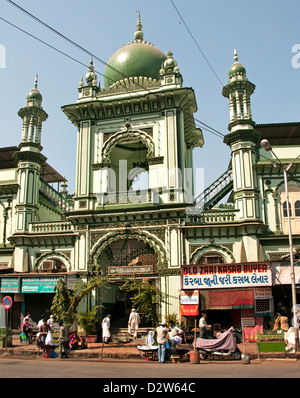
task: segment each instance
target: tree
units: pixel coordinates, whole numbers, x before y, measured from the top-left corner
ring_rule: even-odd
[[[54,297],[52,302],[51,311],[54,316],[55,320],[63,320],[68,326],[72,325],[76,318],[76,314],[69,311],[71,301],[73,297],[73,292],[67,289],[66,284],[63,279],[64,278],[59,278],[58,282],[55,288],[56,293]]]
[[[96,276],[87,282],[77,282],[74,286],[74,290],[68,290],[64,281],[62,278],[59,279],[56,288],[55,286],[56,293],[52,303],[51,309],[52,313],[56,319],[60,319],[64,321],[69,328],[74,322],[78,317],[77,310],[78,306],[81,300],[96,288],[103,288],[107,282],[107,277]]]
[[[163,293],[155,286],[155,282],[151,281],[148,279],[138,280],[135,278],[128,278],[124,280],[124,285],[120,288],[126,291],[130,291],[134,293],[132,300],[132,304],[139,312],[147,314],[151,320],[152,326],[156,326],[158,322],[158,313],[157,308],[158,304],[166,303],[168,295]]]

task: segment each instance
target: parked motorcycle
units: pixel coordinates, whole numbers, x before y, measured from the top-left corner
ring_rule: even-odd
[[[236,360],[241,360],[241,352],[237,345],[236,340],[234,334],[234,328],[232,327],[225,332],[221,333],[217,338],[213,339],[209,339],[197,338],[196,341],[196,348],[199,353],[200,359],[204,360],[208,358],[209,356],[230,357]]]

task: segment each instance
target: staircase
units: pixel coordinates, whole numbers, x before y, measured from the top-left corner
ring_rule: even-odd
[[[188,212],[194,214],[199,213],[204,210],[209,210],[224,197],[233,189],[233,184],[232,169],[231,167],[224,173],[214,182],[199,195],[196,198],[194,207],[190,208]]]
[[[149,331],[154,329],[150,327],[141,327],[138,329],[137,338],[133,340],[133,336],[128,334],[128,328],[118,328],[114,327],[116,328],[111,328],[111,341],[127,343],[133,341],[138,344],[145,345],[147,336]]]
[[[128,316],[120,318],[116,321],[112,323],[110,331],[111,331],[111,341],[119,342],[123,342],[127,343],[128,342],[133,341],[138,344],[145,344],[147,336],[149,331],[154,329],[142,318],[140,326],[137,333],[137,338],[133,340],[133,336],[128,334]]]

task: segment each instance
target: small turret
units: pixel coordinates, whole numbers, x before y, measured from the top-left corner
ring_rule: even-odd
[[[26,100],[26,105],[19,110],[18,114],[23,120],[21,146],[35,145],[40,146],[41,140],[42,123],[46,120],[48,116],[46,112],[42,109],[42,96],[37,88],[38,82],[38,78],[36,74],[35,80],[34,87],[28,94]],[[42,148],[40,147],[40,151]]]
[[[236,49],[234,49],[234,63],[229,71],[229,78],[228,83],[223,89],[223,95],[229,99],[230,121],[229,130],[233,131],[236,125],[242,123],[248,123],[252,124],[252,117],[250,96],[252,95],[255,89],[255,85],[248,81],[246,74],[246,70],[244,66],[238,61],[238,57]]]

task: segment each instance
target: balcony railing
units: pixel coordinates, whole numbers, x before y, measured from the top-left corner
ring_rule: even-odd
[[[52,233],[69,232],[74,230],[74,229],[73,225],[69,222],[65,221],[55,221],[53,222],[34,222],[29,224],[29,232],[38,234],[39,233],[43,234],[46,233]]]
[[[62,194],[57,191],[50,185],[41,178],[40,179],[40,186],[39,188],[41,193],[48,199],[63,211],[66,212],[73,210],[73,205],[72,201],[63,196]]]
[[[184,203],[185,197],[183,189],[154,188],[150,189],[139,190],[131,191],[119,192],[97,193],[97,200],[98,206],[113,205],[117,205],[144,204],[157,204],[174,202],[175,203]]]
[[[234,222],[236,221],[236,217],[239,211],[238,209],[236,210],[226,210],[204,211],[198,214],[191,215],[193,214],[188,215],[188,222],[194,224],[198,224],[229,223]]]

